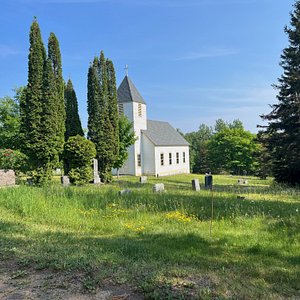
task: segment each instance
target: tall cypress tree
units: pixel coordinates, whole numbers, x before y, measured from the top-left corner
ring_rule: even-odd
[[[112,131],[113,139],[112,139],[114,155],[114,160],[115,162],[118,158],[119,146],[119,125],[118,104],[116,82],[116,80],[115,71],[113,63],[111,60],[107,59],[106,62],[107,69],[108,85],[108,105],[110,122],[112,127]]]
[[[88,72],[88,81],[87,88],[88,92],[87,95],[88,101],[87,99],[88,107],[88,138],[96,144],[98,144],[99,139],[100,117],[100,86],[98,78],[98,73],[99,61],[97,57],[95,57],[92,64],[90,66]]]
[[[57,104],[58,92],[56,88],[56,83],[55,76],[53,71],[51,59],[49,57],[45,63],[44,75],[43,84],[43,113],[41,121],[41,134],[39,144],[41,152],[41,156],[39,158],[41,165],[38,170],[38,174],[41,174],[37,178],[38,183],[42,183],[51,180],[52,172],[53,168],[58,165],[59,160],[59,156],[61,152],[60,148],[56,146],[59,146],[61,142],[60,138],[57,133],[57,129],[54,125],[56,121],[57,117],[56,110]]]
[[[273,172],[275,179],[279,182],[284,182],[292,184],[300,184],[300,92],[300,5],[300,1],[296,1],[294,7],[294,11],[291,15],[290,27],[284,27],[289,39],[289,46],[282,51],[280,66],[283,68],[283,74],[278,80],[279,83],[274,87],[279,91],[277,97],[278,103],[272,106],[272,111],[268,114],[261,117],[269,122],[265,131],[260,132],[261,139],[270,153],[272,158]]]
[[[78,111],[78,104],[76,94],[71,80],[69,79],[65,88],[65,93],[66,115],[66,129],[65,138],[66,142],[69,138],[69,137],[79,135],[84,137],[84,133],[82,128],[80,119]]]
[[[41,154],[40,140],[42,134],[41,129],[43,110],[43,87],[44,69],[46,57],[46,53],[44,45],[42,41],[40,29],[35,17],[30,29],[30,44],[28,60],[28,82],[24,99],[20,104],[20,113],[21,117],[20,128],[21,146],[24,153],[26,153],[33,168],[37,168],[42,166],[42,161],[40,160]]]
[[[64,82],[62,74],[62,66],[60,49],[58,40],[54,33],[50,33],[48,41],[48,57],[50,60],[53,71],[55,81],[55,85],[57,90],[56,107],[55,105],[54,109],[56,116],[56,123],[52,125],[56,127],[56,137],[57,143],[56,147],[60,154],[62,153],[63,149],[64,142],[65,136],[65,131],[66,113],[64,97]]]
[[[111,180],[111,172],[113,164],[116,159],[116,145],[118,145],[116,133],[114,126],[111,120],[110,109],[110,101],[111,97],[109,91],[109,83],[107,61],[102,50],[100,54],[100,59],[95,58],[92,66],[90,66],[88,74],[88,111],[89,115],[88,124],[88,137],[95,143],[97,152],[97,158],[99,162],[99,166],[100,176],[103,181],[107,182]]]

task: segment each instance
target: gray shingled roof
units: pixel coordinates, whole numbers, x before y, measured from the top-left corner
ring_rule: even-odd
[[[169,123],[160,121],[147,120],[147,130],[143,130],[142,133],[146,135],[155,146],[189,146],[189,144]]]
[[[132,82],[128,76],[126,75],[124,78],[117,91],[118,97],[118,101],[119,103],[130,102],[136,102],[144,104],[146,104],[143,98],[140,94],[137,89]]]

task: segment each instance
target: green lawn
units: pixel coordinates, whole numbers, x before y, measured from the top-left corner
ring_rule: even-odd
[[[214,192],[203,190],[197,192],[191,191],[191,179],[198,177],[202,185],[205,176],[195,175],[179,175],[170,177],[149,178],[147,184],[141,185],[136,177],[122,177],[111,185],[62,188],[59,184],[46,188],[35,188],[23,186],[16,188],[1,188],[0,193],[0,259],[13,259],[19,262],[23,267],[30,266],[40,269],[71,270],[88,272],[86,287],[92,290],[94,286],[101,285],[101,281],[109,279],[116,284],[125,284],[131,286],[144,295],[147,299],[300,299],[300,190],[273,185],[270,179],[263,181],[253,177],[248,177],[248,186],[237,186],[237,177],[223,176],[214,176]],[[152,193],[152,185],[157,182],[165,183],[166,192],[159,194]],[[213,198],[214,205],[214,219],[212,225],[212,238],[210,234],[211,203]],[[118,191],[125,188],[130,188],[131,194],[119,196]]]

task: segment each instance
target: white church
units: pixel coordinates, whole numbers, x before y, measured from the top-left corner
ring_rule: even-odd
[[[147,120],[147,106],[143,98],[128,76],[127,74],[118,88],[118,104],[119,114],[124,114],[133,124],[134,131],[137,138],[135,144],[129,147],[128,159],[124,165],[119,171],[119,174],[140,176],[145,175],[163,176],[190,172],[189,155],[189,143],[167,122]]]

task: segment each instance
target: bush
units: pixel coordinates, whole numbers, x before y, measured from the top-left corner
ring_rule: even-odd
[[[66,144],[65,143],[64,154],[65,172],[70,178],[70,182],[77,185],[85,184],[89,182],[93,178],[92,165],[92,160],[96,155],[96,151],[94,143],[81,136],[77,135],[77,136],[70,137]]]
[[[11,169],[15,171],[17,173],[26,169],[26,166],[27,156],[21,152],[17,150],[5,149],[0,149],[0,169],[2,169],[6,170]]]

